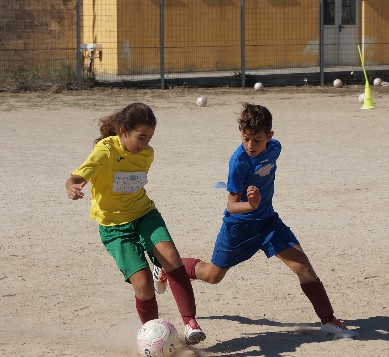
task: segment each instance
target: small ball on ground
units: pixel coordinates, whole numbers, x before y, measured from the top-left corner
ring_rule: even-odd
[[[360,94],[358,98],[359,102],[360,103],[364,103],[364,93],[363,93],[361,94]]]
[[[262,83],[261,82],[257,82],[256,84],[255,82],[254,89],[258,91],[258,90],[262,90],[264,87]]]
[[[374,86],[381,86],[382,84],[382,80],[379,78],[375,78],[373,82]]]
[[[343,85],[341,80],[339,79],[335,79],[333,83],[333,86],[337,88],[343,87],[341,86]]]
[[[198,97],[196,103],[197,105],[201,107],[205,107],[207,104],[207,98],[202,96],[203,97]]]

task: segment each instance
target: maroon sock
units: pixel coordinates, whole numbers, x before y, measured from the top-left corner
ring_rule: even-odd
[[[142,323],[143,324],[150,320],[157,319],[159,315],[158,312],[158,307],[157,302],[155,294],[152,299],[143,301],[144,300],[141,300],[136,297],[136,308],[140,319]]]
[[[185,267],[187,274],[191,280],[196,280],[197,278],[195,272],[195,268],[200,259],[192,258],[182,258],[182,261]]]
[[[334,317],[333,313],[334,313],[333,309],[330,302],[323,284],[318,277],[316,280],[308,283],[301,284],[301,288],[312,304],[317,315],[320,319],[323,324],[330,322]]]
[[[178,308],[184,322],[186,324],[192,319],[194,319],[196,315],[196,310],[195,299],[193,289],[189,278],[184,266],[177,269],[170,272],[166,272],[171,291],[175,299]]]

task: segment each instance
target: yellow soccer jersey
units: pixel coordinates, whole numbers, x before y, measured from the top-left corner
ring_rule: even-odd
[[[101,140],[96,144],[92,152],[84,163],[71,174],[78,175],[91,182],[91,202],[90,217],[101,225],[108,226],[124,224],[143,216],[150,211],[155,208],[154,202],[147,196],[144,186],[147,182],[147,174],[154,158],[154,150],[149,146],[137,154],[133,154],[123,149],[120,140],[118,136],[112,136]]]

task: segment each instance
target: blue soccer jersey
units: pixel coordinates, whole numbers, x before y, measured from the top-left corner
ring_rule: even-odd
[[[271,216],[275,213],[273,208],[272,201],[274,190],[274,184],[276,168],[276,163],[281,151],[281,143],[273,138],[268,144],[266,150],[255,157],[250,157],[246,152],[242,143],[230,158],[227,187],[227,191],[236,194],[241,194],[241,202],[247,202],[247,198],[246,194],[248,186],[254,185],[259,189],[261,196],[260,206],[257,209],[247,213],[241,214],[234,214],[234,216],[243,219],[257,220],[266,218]]]

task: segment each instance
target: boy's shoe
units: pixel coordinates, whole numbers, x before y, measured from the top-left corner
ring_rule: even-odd
[[[156,292],[160,294],[161,294],[165,293],[167,285],[167,275],[163,268],[159,268],[158,266],[154,265],[153,273],[154,287]]]
[[[334,316],[333,320],[327,323],[321,325],[321,331],[327,334],[332,334],[336,338],[353,338],[357,337],[357,333],[354,331],[347,329],[347,328],[342,322],[345,320],[336,319]]]
[[[185,343],[188,345],[192,345],[197,344],[202,341],[206,339],[206,335],[205,334],[197,323],[188,323],[185,327]]]

